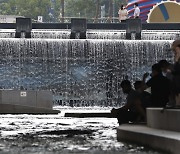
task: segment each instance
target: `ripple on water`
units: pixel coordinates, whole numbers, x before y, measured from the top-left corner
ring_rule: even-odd
[[[120,154],[134,153],[143,154],[159,154],[161,153],[152,150],[148,150],[143,147],[124,143],[120,142],[117,142],[116,135],[117,120],[112,118],[65,118],[61,116],[57,115],[0,115],[0,119],[4,119],[0,121],[1,140],[0,141],[0,154],[57,154],[61,153],[64,154],[68,153],[75,154]]]

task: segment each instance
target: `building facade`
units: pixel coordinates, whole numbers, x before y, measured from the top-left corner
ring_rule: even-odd
[[[7,15],[0,15],[0,23],[15,23],[16,22],[16,18],[23,17],[23,16]]]

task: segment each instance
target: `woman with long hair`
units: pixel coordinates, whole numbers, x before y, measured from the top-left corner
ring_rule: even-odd
[[[119,16],[119,21],[121,22],[125,22],[128,17],[128,12],[126,8],[125,9],[124,5],[121,5],[121,6],[118,12]]]

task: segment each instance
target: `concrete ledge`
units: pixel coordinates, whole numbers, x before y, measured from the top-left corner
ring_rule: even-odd
[[[0,114],[57,114],[61,112],[58,110],[54,110],[46,108],[34,107],[24,106],[20,105],[4,104],[0,104]]]
[[[122,125],[117,128],[117,137],[118,141],[127,141],[132,142],[150,147],[156,149],[166,152],[174,154],[179,154],[180,148],[180,133],[176,132],[168,131],[164,130],[160,130],[151,128],[146,127],[148,126],[138,125]]]
[[[110,113],[65,113],[64,117],[76,117],[80,118],[91,117],[101,117],[112,118]]]
[[[180,123],[179,125],[180,117],[180,109],[171,109],[155,108],[148,108],[147,111],[147,123],[148,127],[159,129],[162,129],[167,130],[180,132]]]
[[[52,92],[50,91],[42,90],[44,91],[25,90],[14,90],[2,89],[4,90],[0,90],[0,114],[56,114],[60,112],[52,110],[53,105],[52,100]]]
[[[180,30],[180,23],[143,23],[142,25],[142,29],[145,30]],[[102,29],[125,30],[126,28],[126,24],[124,23],[88,23],[87,25],[87,29]],[[32,29],[71,29],[71,23],[32,23]],[[0,23],[0,29],[16,29],[16,23]]]

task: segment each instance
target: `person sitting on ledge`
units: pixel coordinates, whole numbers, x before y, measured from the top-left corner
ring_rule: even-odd
[[[143,121],[144,122],[146,118],[145,110],[143,109],[141,99],[139,93],[137,92],[133,89],[132,88],[131,84],[129,80],[123,80],[121,83],[121,87],[123,91],[123,93],[127,94],[127,101],[125,105],[120,108],[116,109],[113,108],[111,111],[112,118],[113,117],[114,117],[118,119],[118,121],[119,125],[124,124],[122,123],[137,122]]]
[[[145,110],[146,112],[146,108],[152,106],[151,103],[152,105],[151,94],[149,92],[145,91],[146,87],[146,86],[143,81],[137,81],[134,83],[134,87],[137,92],[139,92],[141,98],[142,106]]]
[[[167,61],[168,60],[162,59],[164,60],[160,60],[158,63],[160,66],[163,76],[167,77],[169,80],[172,80],[172,64]]]
[[[172,44],[171,48],[174,54],[174,58],[175,60],[172,72],[172,77],[173,75],[172,82],[172,93],[174,94],[176,103],[176,106],[180,107],[180,40],[175,40]]]
[[[150,87],[151,89],[151,93],[152,103],[151,107],[166,107],[167,104],[169,100],[170,92],[170,81],[167,77],[163,76],[160,65],[158,64],[154,64],[152,67],[152,71],[151,78],[150,80],[146,82],[147,88]],[[144,83],[146,79],[148,74],[146,72],[143,77],[143,81]]]
[[[173,75],[172,73],[173,69],[173,64],[169,63],[167,60],[163,59],[164,60],[161,60],[157,63],[160,65],[163,76],[167,77],[170,81],[170,89],[171,87],[170,92],[169,101],[166,107],[174,107],[176,103],[175,102],[175,98],[174,94],[172,90],[173,86],[172,87]]]

